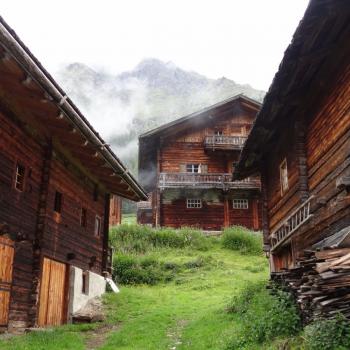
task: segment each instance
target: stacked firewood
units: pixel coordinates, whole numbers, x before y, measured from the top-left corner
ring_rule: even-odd
[[[350,319],[350,248],[344,248],[342,249],[331,249],[319,251],[306,251],[304,258],[299,260],[295,268],[272,274],[272,279],[277,282],[283,285],[287,290],[293,294],[299,306],[304,322],[307,323],[320,317],[333,317],[338,313],[342,313],[346,318]]]

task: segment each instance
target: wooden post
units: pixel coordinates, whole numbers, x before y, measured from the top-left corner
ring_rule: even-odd
[[[43,165],[41,178],[40,191],[35,237],[33,243],[33,254],[32,277],[33,276],[30,300],[31,306],[28,313],[29,326],[34,327],[37,323],[37,318],[39,306],[39,299],[40,283],[41,271],[42,243],[46,225],[47,200],[48,198],[51,169],[52,157],[52,141],[50,140],[46,146],[44,152]]]
[[[109,235],[109,226],[110,206],[110,201],[111,197],[109,193],[105,193],[104,206],[104,216],[103,237],[103,248],[102,255],[103,253],[102,260],[102,272],[101,270],[102,275],[104,275],[110,270],[108,265]]]
[[[155,208],[154,206],[155,214],[155,227],[159,227],[161,224],[161,207],[160,209],[161,203],[161,195],[159,186],[159,182],[161,170],[161,152],[160,145],[157,149],[157,184],[155,200]]]
[[[309,197],[308,174],[307,161],[306,146],[305,142],[306,136],[306,127],[305,122],[303,118],[298,118],[295,124],[296,138],[296,149],[297,163],[299,175],[298,181],[299,183],[299,196],[302,202],[306,201]]]
[[[252,201],[253,220],[253,228],[255,231],[259,229],[259,222],[258,205],[258,199],[253,198]]]
[[[270,241],[269,237],[270,233],[269,224],[268,209],[267,188],[267,172],[266,165],[263,165],[263,167],[261,173],[261,178],[262,210],[262,218],[263,240],[264,246],[263,248],[265,252],[271,251],[270,250]]]
[[[227,195],[225,195],[224,198],[224,226],[225,228],[230,226],[230,215],[229,204],[229,200]]]

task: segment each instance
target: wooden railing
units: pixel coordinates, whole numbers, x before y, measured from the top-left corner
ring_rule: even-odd
[[[205,138],[204,145],[206,149],[214,149],[212,150],[219,149],[238,150],[242,149],[247,137],[241,136],[220,136],[214,135],[212,136],[208,136]]]
[[[315,197],[311,195],[308,199],[292,212],[270,235],[271,241],[271,251],[275,250],[288,240],[292,236],[294,232],[310,219],[313,215],[311,212],[311,202]]]
[[[200,188],[204,189],[208,188],[229,189],[239,188],[246,189],[260,189],[260,180],[255,178],[247,178],[241,181],[232,181],[232,174],[228,173],[223,174],[209,173],[161,173],[159,176],[159,188]]]

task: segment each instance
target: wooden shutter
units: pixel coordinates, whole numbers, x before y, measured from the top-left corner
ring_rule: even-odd
[[[186,173],[186,164],[180,164],[179,169],[180,167],[180,173]]]
[[[10,299],[11,292],[12,276],[13,267],[14,247],[14,243],[9,239],[4,237],[0,237],[0,326],[6,326],[8,323],[8,319]]]
[[[201,173],[208,173],[208,165],[206,164],[201,164]]]

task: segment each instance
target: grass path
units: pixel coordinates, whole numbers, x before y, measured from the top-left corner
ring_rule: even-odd
[[[261,256],[246,256],[217,247],[207,252],[202,252],[187,250],[170,250],[159,252],[159,260],[182,263],[192,260],[200,255],[208,258],[209,263],[199,268],[189,269],[181,273],[171,282],[154,286],[122,286],[120,295],[109,293],[104,297],[108,314],[107,326],[103,330],[103,334],[94,338],[100,326],[93,325],[79,326],[69,325],[54,330],[17,337],[4,341],[0,340],[0,350],[82,350],[86,349],[115,350],[218,350],[223,349],[228,337],[232,336],[239,325],[239,319],[224,312],[226,305],[234,293],[239,293],[246,281],[250,281],[267,278],[268,272],[266,259]],[[112,324],[118,328],[110,328]]]

